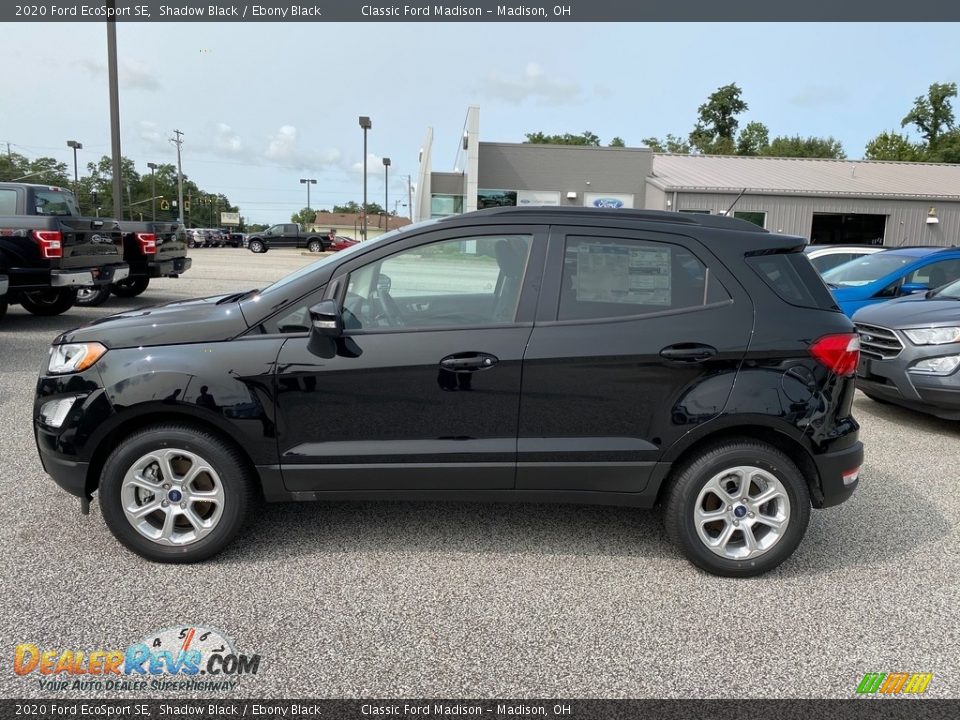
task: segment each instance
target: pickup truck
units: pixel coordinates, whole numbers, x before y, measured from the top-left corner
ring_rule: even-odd
[[[258,253],[266,252],[272,247],[306,248],[313,252],[319,252],[327,249],[329,242],[328,235],[321,233],[304,231],[300,225],[292,223],[276,224],[261,232],[249,234],[248,247],[251,252]]]
[[[77,304],[83,306],[99,306],[113,294],[122,298],[134,297],[143,293],[149,285],[151,278],[168,277],[174,278],[187,271],[192,265],[192,259],[188,257],[186,229],[177,222],[136,222],[120,221],[120,226],[123,236],[123,246],[124,258],[130,268],[129,277],[109,285],[93,286],[82,288],[78,291]]]
[[[59,187],[18,183],[0,183],[0,262],[8,278],[6,302],[19,303],[32,314],[46,316],[59,315],[74,306],[78,286],[102,286],[127,279],[130,267],[123,260],[123,242],[119,224],[114,219],[83,217],[72,192]]]

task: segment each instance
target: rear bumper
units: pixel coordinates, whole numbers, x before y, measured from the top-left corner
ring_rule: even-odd
[[[92,271],[88,270],[78,270],[74,271],[64,270],[55,270],[50,272],[50,286],[55,287],[84,286],[94,285],[94,281]]]
[[[84,286],[96,286],[107,285],[127,278],[130,273],[129,265],[124,262],[100,267],[74,270],[70,269],[58,270],[50,270],[50,286],[55,287]]]
[[[152,278],[177,276],[185,272],[191,268],[192,264],[192,259],[187,257],[181,257],[168,260],[160,260],[150,261],[147,266],[147,276]]]
[[[817,507],[825,508],[837,505],[848,499],[856,489],[859,483],[859,470],[863,463],[864,453],[862,442],[857,441],[851,447],[836,451],[813,456],[820,478],[820,483],[823,496],[819,503],[815,503]]]

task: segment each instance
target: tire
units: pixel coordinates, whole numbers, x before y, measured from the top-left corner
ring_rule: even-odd
[[[315,239],[311,239],[307,245],[307,249],[312,253],[317,253],[323,251],[323,246],[320,240]]]
[[[811,506],[808,485],[798,468],[785,454],[766,444],[748,440],[732,440],[708,448],[694,456],[679,469],[669,489],[664,510],[665,531],[694,565],[712,574],[728,577],[750,577],[766,573],[779,565],[793,553],[803,538],[809,519]],[[752,500],[767,491],[778,494],[770,501],[757,505]],[[740,500],[743,478],[750,478],[747,502]],[[699,523],[695,516],[699,512],[716,514],[717,519]],[[752,552],[748,545],[748,532],[756,546]],[[782,524],[778,531],[774,525],[778,519]],[[707,541],[717,543],[712,550]]]
[[[251,252],[256,253],[262,253],[266,251],[263,242],[259,240],[251,240],[249,243],[248,248]]]
[[[76,306],[95,307],[102,305],[111,295],[111,287],[107,285],[97,287],[93,286],[80,288],[77,292]]]
[[[111,292],[118,297],[125,298],[130,298],[138,296],[144,292],[148,288],[150,281],[150,277],[135,277],[125,279],[110,286]]]
[[[146,428],[124,439],[108,457],[100,476],[99,502],[107,527],[126,548],[151,561],[170,563],[188,563],[204,561],[222,551],[237,535],[243,526],[254,498],[254,478],[252,472],[239,451],[204,429],[178,424],[163,424]],[[209,468],[190,483],[179,483],[200,463]],[[219,491],[219,501],[191,499],[191,492],[205,491],[211,499]],[[137,519],[132,519],[125,508],[136,508],[143,514]],[[192,521],[182,509],[194,512]]]
[[[49,289],[25,292],[20,294],[20,304],[29,312],[38,316],[57,316],[72,308],[76,301],[76,290],[69,288]]]

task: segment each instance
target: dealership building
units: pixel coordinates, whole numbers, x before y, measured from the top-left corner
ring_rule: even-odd
[[[960,165],[819,159],[657,154],[646,148],[618,148],[488,142],[479,139],[479,107],[469,108],[455,167],[448,171],[433,170],[433,132],[428,129],[421,151],[414,219],[441,217],[488,207],[546,205],[652,209],[691,213],[727,214],[753,222],[772,231],[804,236],[817,243],[949,246],[960,239]]]

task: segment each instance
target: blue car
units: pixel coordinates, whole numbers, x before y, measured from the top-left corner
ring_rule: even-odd
[[[852,317],[857,310],[873,304],[926,291],[960,279],[960,248],[908,247],[888,250],[856,259],[825,272],[822,277],[830,288],[839,306],[845,314]]]

